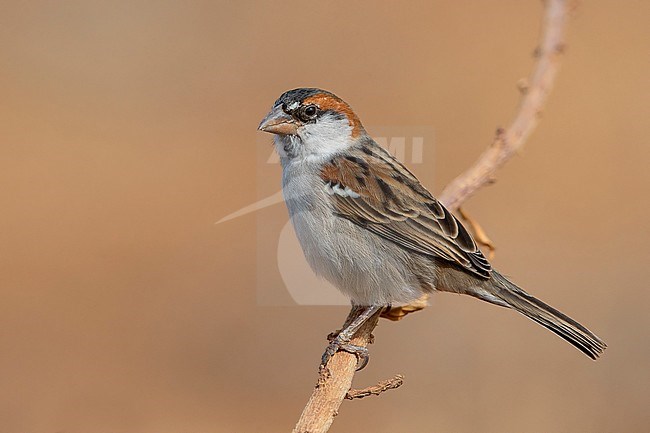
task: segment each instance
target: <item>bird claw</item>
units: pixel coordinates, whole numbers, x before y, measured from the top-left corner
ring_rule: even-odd
[[[330,343],[336,339],[338,337],[342,330],[337,330],[328,334],[327,339]]]
[[[362,370],[369,363],[369,353],[368,348],[351,344],[348,342],[335,337],[330,342],[322,356],[321,367],[322,368],[326,367],[332,356],[339,351],[344,351],[353,354],[357,357],[357,364],[356,371]]]

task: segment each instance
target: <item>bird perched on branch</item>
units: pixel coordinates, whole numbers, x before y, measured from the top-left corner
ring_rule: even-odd
[[[283,193],[296,234],[308,262],[315,273],[325,278],[350,298],[353,305],[364,307],[363,312],[331,341],[322,359],[323,366],[339,349],[357,354],[360,369],[368,362],[367,348],[351,345],[349,341],[365,321],[391,304],[411,302],[426,293],[438,291],[466,294],[497,305],[513,309],[557,334],[591,358],[596,359],[606,347],[605,343],[579,323],[524,291],[495,270],[483,254],[468,231],[418,180],[405,166],[381,147],[369,136],[348,104],[330,92],[314,88],[299,88],[283,93],[259,126],[259,130],[275,134],[274,144],[281,160]]]

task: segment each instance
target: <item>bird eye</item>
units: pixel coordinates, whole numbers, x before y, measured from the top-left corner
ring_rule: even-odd
[[[314,105],[308,105],[302,110],[303,114],[303,117],[305,117],[305,120],[311,120],[315,118],[317,114],[318,108]]]
[[[305,114],[310,117],[314,116],[315,115],[317,110],[315,106],[308,106],[305,110]]]

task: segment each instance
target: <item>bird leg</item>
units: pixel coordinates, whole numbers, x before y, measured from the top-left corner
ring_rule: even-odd
[[[369,358],[369,353],[367,348],[361,346],[350,344],[351,339],[363,324],[377,313],[385,308],[385,306],[377,305],[371,306],[353,306],[352,310],[343,328],[337,333],[333,333],[328,336],[329,344],[322,357],[321,367],[325,367],[333,355],[337,352],[342,350],[354,354],[358,359],[357,370],[361,370],[367,365]],[[353,316],[355,318],[350,321]]]

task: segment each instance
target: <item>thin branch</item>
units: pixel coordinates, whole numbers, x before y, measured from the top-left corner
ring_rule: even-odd
[[[543,20],[541,42],[536,52],[537,62],[531,77],[527,82],[521,81],[519,87],[523,97],[516,116],[508,128],[498,130],[495,139],[491,145],[468,170],[451,182],[439,198],[450,210],[454,211],[481,187],[493,181],[496,171],[520,149],[539,121],[539,117],[559,67],[559,58],[564,49],[563,34],[567,12],[566,0],[545,0],[545,11]],[[328,431],[344,398],[349,395],[351,385],[357,362],[355,355],[344,352],[338,352],[330,360],[327,368],[322,370],[317,384],[292,433],[323,433]],[[372,333],[378,322],[379,314],[364,324],[352,340],[352,344],[366,347],[372,340]],[[353,307],[346,321],[347,324],[359,314],[359,310]],[[395,318],[399,319],[409,312],[400,313],[396,312]]]
[[[378,384],[358,390],[354,389],[350,389],[346,394],[345,398],[351,400],[358,398],[363,398],[372,395],[379,395],[384,392],[391,389],[395,389],[399,387],[403,384],[403,376],[399,374],[393,377],[393,378],[379,382]]]
[[[321,368],[319,379],[309,400],[300,418],[292,433],[323,433],[328,431],[346,394],[350,390],[353,377],[356,370],[357,360],[355,355],[342,351],[336,353],[329,361],[327,368]],[[376,326],[380,315],[376,314],[363,325],[351,341],[352,344],[365,347],[372,341],[372,332]],[[360,313],[360,309],[353,306],[343,327],[344,329]]]
[[[560,65],[559,59],[565,48],[563,36],[567,12],[565,0],[546,0],[541,42],[535,53],[538,59],[532,77],[525,83],[520,81],[519,88],[523,95],[517,114],[508,128],[504,129],[498,129],[494,140],[488,149],[486,149],[473,166],[455,179],[445,188],[439,198],[450,210],[455,211],[468,198],[484,185],[493,182],[496,171],[508,161],[523,145],[538,123],[544,105]]]

